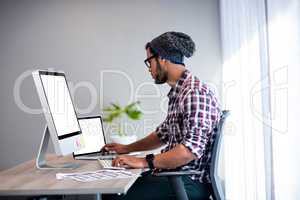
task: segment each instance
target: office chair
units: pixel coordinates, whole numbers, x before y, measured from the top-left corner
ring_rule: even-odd
[[[216,133],[216,137],[213,144],[212,151],[212,155],[210,169],[210,176],[212,183],[213,193],[213,197],[211,197],[215,200],[223,200],[225,199],[222,185],[222,181],[220,177],[218,175],[218,170],[220,153],[223,136],[222,131],[223,133],[223,126],[226,118],[229,114],[229,110],[224,110],[223,112],[222,110],[222,115],[220,120],[217,126],[214,130]],[[192,170],[188,171],[172,171],[154,172],[153,175],[156,176],[163,176],[167,177],[174,192],[177,200],[188,200],[188,197],[185,190],[184,185],[182,181],[181,176],[186,175],[191,175],[200,174],[200,172],[195,170]]]

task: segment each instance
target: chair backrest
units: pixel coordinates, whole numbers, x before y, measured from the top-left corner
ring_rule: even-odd
[[[221,146],[223,139],[223,126],[226,118],[229,114],[229,112],[228,110],[224,110],[223,112],[222,110],[222,115],[220,120],[217,126],[214,131],[216,132],[216,134],[212,149],[212,154],[210,170],[210,176],[211,178],[214,195],[217,200],[224,200],[225,198],[223,189],[222,185],[222,181],[218,175],[218,170],[220,154]]]

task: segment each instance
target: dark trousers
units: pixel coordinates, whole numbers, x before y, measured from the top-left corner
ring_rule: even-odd
[[[175,199],[174,193],[166,177],[154,177],[150,173],[144,174],[138,179],[128,191],[127,194],[118,195],[116,194],[109,195],[107,194],[102,195],[102,200],[136,200],[134,199],[141,200],[168,200]],[[194,181],[187,176],[182,176],[183,183],[188,196],[190,200],[208,200],[210,195],[212,191],[211,184],[202,184],[196,181]]]

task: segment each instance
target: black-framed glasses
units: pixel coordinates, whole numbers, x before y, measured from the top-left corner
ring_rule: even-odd
[[[148,58],[144,60],[144,62],[147,68],[150,68],[150,60],[156,57],[157,57],[157,55],[153,55]]]

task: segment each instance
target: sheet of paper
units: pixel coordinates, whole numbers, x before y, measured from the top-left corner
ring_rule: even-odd
[[[112,179],[129,178],[135,176],[132,172],[124,170],[119,170],[101,169],[103,170],[93,171],[84,172],[74,173],[58,173],[56,174],[56,178],[59,180],[67,180],[69,179],[82,182],[88,182],[107,179]]]

